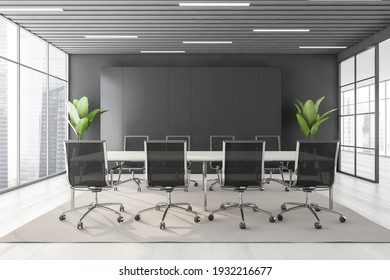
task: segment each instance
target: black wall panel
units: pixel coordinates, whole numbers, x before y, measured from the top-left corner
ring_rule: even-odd
[[[146,108],[146,68],[142,67],[128,67],[123,69],[123,107],[124,131],[124,135],[144,135],[146,127],[145,124],[145,120],[147,115]]]
[[[173,135],[191,135],[191,116],[192,118],[191,109],[191,67],[176,67],[174,68],[169,68],[169,96],[168,100],[169,104],[169,125],[168,134]]]
[[[236,75],[237,69],[233,67],[224,67],[220,68],[214,68],[214,75],[213,114],[213,135],[236,135],[236,125],[237,127],[236,118]]]
[[[236,129],[237,131],[236,135],[237,139],[248,140],[254,140],[254,136],[257,134],[258,120],[258,100],[264,98],[259,95],[258,86],[258,74],[259,68],[253,68],[249,67],[247,68],[238,68],[236,76],[236,99],[237,125]],[[275,109],[275,114],[279,114],[280,110]],[[271,113],[273,109],[270,106]],[[280,109],[280,104],[278,104],[278,105]],[[278,126],[277,129],[281,129]]]
[[[101,73],[101,93],[102,91],[101,99],[102,109],[107,110],[101,117],[101,127],[105,129],[101,129],[101,139],[107,140],[107,149],[112,150],[119,150],[123,149],[123,132],[124,116],[122,108],[123,100],[123,68],[117,67],[110,68],[102,68]]]
[[[274,114],[272,110],[281,111],[281,104],[282,102],[280,94],[274,94],[281,91],[281,74],[279,68],[259,68],[259,96],[262,97],[258,99],[258,116],[257,114],[258,122],[258,134],[260,135],[264,134],[273,135],[281,135],[282,118],[282,114]]]
[[[102,116],[101,139],[106,139],[109,144],[109,149],[122,149],[123,135],[149,135],[150,139],[165,139],[165,135],[191,135],[191,150],[209,150],[209,135],[233,135],[238,139],[253,139],[256,134],[281,134],[281,73],[279,68],[271,67],[130,67],[116,68],[103,68],[101,72],[101,106],[110,112]]]
[[[198,150],[209,150],[209,137],[206,136],[213,134],[213,68],[209,67],[192,67],[192,90],[191,101],[192,111],[191,124],[192,132],[191,136],[192,146],[200,149]]]
[[[169,124],[169,68],[165,67],[148,67],[146,70],[146,99],[145,122],[145,135],[149,135],[149,139],[164,139],[168,132]]]

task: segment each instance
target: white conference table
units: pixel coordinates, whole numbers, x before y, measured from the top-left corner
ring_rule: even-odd
[[[204,198],[204,210],[207,210],[207,166],[208,162],[215,161],[223,161],[223,151],[187,151],[187,160],[193,162],[202,162],[202,167]],[[127,161],[145,161],[145,151],[107,151],[107,160],[110,161],[122,162]],[[296,161],[296,151],[265,151],[264,156],[264,161]]]

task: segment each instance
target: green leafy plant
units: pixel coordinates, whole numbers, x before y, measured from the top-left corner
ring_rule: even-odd
[[[305,135],[307,139],[311,139],[314,134],[318,131],[320,125],[324,122],[329,119],[328,115],[338,109],[332,109],[320,115],[318,111],[319,107],[321,103],[325,97],[319,98],[315,103],[310,99],[303,103],[297,99],[294,104],[297,109],[296,117],[301,131]]]
[[[88,98],[85,96],[79,99],[74,99],[73,102],[67,101],[66,102],[69,118],[68,122],[78,137],[79,140],[82,140],[90,125],[97,113],[103,113],[103,110],[99,108],[94,109],[93,111],[89,112],[89,107]]]

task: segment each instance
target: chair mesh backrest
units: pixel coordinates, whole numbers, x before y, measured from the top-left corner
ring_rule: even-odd
[[[296,186],[308,187],[313,186],[329,186],[333,185],[335,176],[339,142],[337,141],[298,141],[297,145],[298,153],[298,157],[296,163],[296,180],[294,184]]]
[[[281,149],[280,144],[280,137],[277,135],[259,135],[255,136],[255,139],[260,141],[264,141],[266,142],[265,146],[265,150],[268,151],[278,151]]]
[[[223,151],[224,153],[224,158],[222,166],[223,185],[235,187],[240,186],[260,186],[262,182],[263,167],[264,141],[224,141]]]
[[[145,141],[146,161],[146,165],[147,185],[152,187],[155,186],[173,186],[171,187],[180,186],[186,186],[186,165],[187,167],[186,158],[186,141],[173,140],[159,141]]]
[[[223,141],[228,140],[234,140],[235,138],[234,136],[224,135],[216,135],[214,136],[210,136],[210,151],[222,151],[223,149]]]
[[[124,141],[124,150],[127,151],[144,151],[144,142],[148,140],[148,136],[133,136],[127,135],[129,136],[125,136]]]
[[[168,135],[167,137],[166,135],[166,140],[176,140],[185,141],[187,142],[186,147],[187,145],[187,150],[190,151],[191,149],[190,137],[191,138],[189,135]]]
[[[106,180],[107,172],[107,166],[105,142],[103,141],[65,141],[65,149],[67,162],[67,173],[69,182],[73,187],[80,186],[90,186],[103,187],[108,185]]]

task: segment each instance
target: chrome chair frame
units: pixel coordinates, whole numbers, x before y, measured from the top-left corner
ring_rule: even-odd
[[[187,175],[187,160],[186,153],[187,149],[186,145],[186,141],[176,140],[150,140],[145,142],[145,148],[146,158],[145,165],[146,183],[147,189],[155,190],[156,189],[161,190],[165,190],[167,194],[167,198],[166,202],[158,202],[155,206],[144,209],[138,212],[135,216],[135,220],[138,221],[141,219],[141,214],[148,211],[155,210],[160,211],[161,209],[165,209],[162,219],[160,223],[160,229],[165,229],[165,218],[168,213],[169,209],[174,208],[185,211],[186,212],[195,215],[194,220],[196,224],[201,220],[197,213],[192,210],[192,206],[188,203],[184,202],[172,202],[172,192],[176,189],[186,189],[188,184]],[[147,147],[149,143],[168,143],[166,142],[177,143],[183,143],[184,160],[183,163],[184,175],[183,186],[150,186],[149,178],[148,157],[148,147]]]
[[[339,220],[342,224],[346,221],[346,217],[341,213],[333,210],[333,205],[329,208],[324,207],[320,206],[316,203],[313,203],[311,200],[310,194],[317,189],[318,186],[321,186],[321,190],[330,190],[330,195],[331,195],[334,183],[334,178],[332,184],[328,186],[327,185],[309,186],[296,186],[299,181],[298,164],[299,159],[300,143],[336,143],[336,150],[334,158],[334,177],[336,176],[337,167],[337,163],[339,148],[339,141],[318,141],[302,140],[297,142],[297,154],[295,162],[295,179],[290,189],[297,189],[305,193],[305,203],[291,202],[286,202],[281,205],[281,212],[277,215],[277,219],[282,222],[283,218],[283,214],[287,212],[294,211],[300,209],[308,209],[312,213],[316,220],[313,226],[317,229],[321,229],[322,225],[320,220],[316,212],[323,211],[339,215]],[[289,208],[285,205],[293,205],[293,207]]]
[[[167,135],[166,138],[166,140],[183,140],[183,138],[185,138],[189,140],[184,140],[188,142],[187,146],[187,150],[190,151],[191,149],[191,139],[190,135]],[[198,183],[196,180],[190,179],[191,173],[191,162],[188,162],[187,171],[188,171],[187,174],[189,182],[193,182],[195,187],[199,186],[198,185]],[[185,191],[188,191],[188,185],[185,189]]]
[[[257,204],[250,202],[244,204],[243,197],[243,192],[249,189],[258,190],[261,186],[263,182],[264,166],[264,157],[265,145],[264,141],[251,141],[233,140],[231,141],[223,141],[223,153],[222,176],[222,182],[221,188],[225,190],[232,190],[238,192],[239,196],[238,203],[234,202],[226,202],[221,204],[219,209],[213,210],[208,217],[210,221],[214,220],[214,214],[219,212],[236,208],[240,209],[241,221],[239,225],[240,229],[245,229],[246,227],[244,213],[243,209],[249,209],[255,212],[260,212],[268,215],[271,223],[275,222],[276,218],[272,214],[271,212],[265,210],[258,207]],[[226,169],[225,171],[226,161],[226,145],[233,144],[237,144],[240,143],[262,143],[261,173],[261,177],[259,181],[260,186],[253,187],[245,185],[231,186],[226,186],[225,183]]]
[[[81,185],[70,186],[73,190],[80,191],[85,191],[89,190],[95,194],[94,201],[89,204],[78,207],[72,208],[64,212],[59,216],[59,220],[62,221],[66,219],[66,214],[72,211],[77,211],[83,209],[88,209],[82,216],[79,221],[76,228],[80,230],[83,229],[83,224],[82,220],[88,215],[95,209],[100,208],[108,211],[113,212],[118,215],[117,222],[119,223],[123,222],[123,217],[120,212],[124,212],[124,207],[122,203],[100,203],[98,200],[98,193],[104,190],[108,190],[113,188],[113,176],[114,170],[110,170],[110,181],[107,180],[108,172],[108,168],[106,148],[106,142],[97,140],[65,140],[64,144],[66,159],[66,172],[69,180],[69,162],[67,144],[75,144],[82,143],[89,144],[87,143],[95,144],[100,143],[103,145],[104,161],[104,169],[105,183],[106,187],[87,186]],[[119,212],[107,206],[111,205],[120,205]],[[82,188],[79,186],[84,186]],[[71,184],[70,179],[69,182]]]
[[[119,165],[113,169],[119,169],[119,172],[116,184],[115,183],[114,188],[115,192],[118,188],[118,185],[127,182],[134,181],[137,185],[138,186],[137,191],[140,192],[141,190],[141,181],[145,181],[144,179],[137,177],[135,177],[135,173],[136,171],[140,171],[144,172],[144,166],[140,168],[138,167],[133,167],[127,166],[129,167],[123,166],[127,163],[126,162],[119,163],[116,164]],[[126,139],[129,138],[143,138],[145,142],[146,141],[149,140],[149,136],[145,135],[125,135],[124,138],[124,146],[123,150],[126,151]],[[131,174],[131,178],[123,181],[120,181],[120,180],[123,170],[128,170]]]
[[[209,190],[212,191],[213,191],[213,187],[214,185],[219,183],[220,185],[222,184],[221,181],[222,165],[220,166],[213,167],[212,164],[214,163],[210,162],[209,165],[212,170],[216,170],[215,171],[217,175],[217,179],[211,179],[206,181],[208,181],[214,182],[209,186]],[[229,140],[227,139],[228,137],[230,142],[230,140],[235,140],[235,136],[229,135],[211,135],[209,145],[210,143],[210,151],[213,151],[213,138],[226,138],[225,140]],[[223,147],[223,142],[224,140],[222,140],[222,145]]]
[[[284,186],[285,187],[285,191],[289,191],[290,188],[292,183],[293,171],[287,167],[289,166],[284,164],[284,162],[280,162],[280,166],[277,168],[269,168],[265,167],[265,171],[269,171],[269,177],[265,178],[264,180],[264,184],[268,184],[272,181],[280,184]],[[280,136],[278,135],[256,135],[254,140],[262,140],[266,141],[266,138],[277,138],[278,146],[278,151],[281,151],[281,145]],[[273,175],[275,171],[276,170],[277,170],[281,176],[281,179],[274,178]],[[287,182],[284,177],[284,173],[286,170],[289,174],[289,179]],[[266,145],[266,152],[267,150],[267,143]]]

